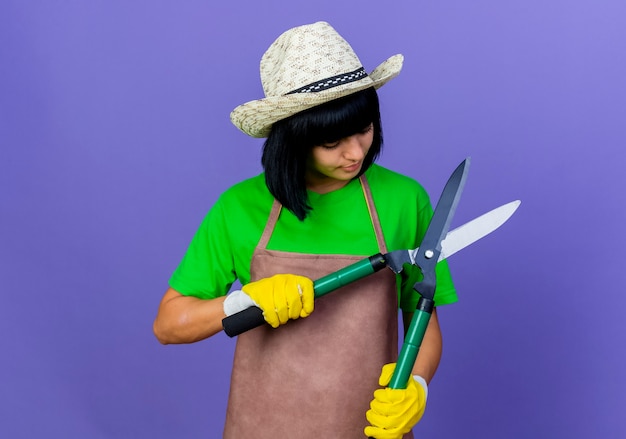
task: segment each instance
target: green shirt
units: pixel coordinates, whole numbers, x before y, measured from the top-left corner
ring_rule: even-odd
[[[182,261],[170,279],[170,286],[182,294],[208,299],[226,295],[235,279],[244,285],[250,281],[250,262],[268,218],[273,200],[265,184],[263,173],[235,185],[223,193],[207,214],[195,235]],[[303,222],[286,209],[282,209],[267,249],[312,254],[341,254],[367,257],[380,252],[360,181],[354,179],[341,189],[326,194],[308,193],[309,203],[313,209]],[[414,180],[374,164],[365,174],[369,183],[388,251],[418,247],[433,213],[429,198],[421,185]],[[398,278],[399,305],[404,311],[414,311],[419,297],[412,287],[420,277],[419,268],[405,270]],[[437,288],[435,296],[436,306],[454,302],[457,298],[446,261],[437,264]]]

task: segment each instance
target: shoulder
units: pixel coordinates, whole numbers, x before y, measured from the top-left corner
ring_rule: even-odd
[[[272,207],[273,197],[267,188],[265,182],[264,173],[237,183],[223,192],[208,213],[205,220],[212,224],[212,230],[217,230],[226,235],[232,240],[236,240],[248,232],[256,234],[259,228],[266,222]]]
[[[425,189],[417,180],[386,168],[377,164],[373,164],[365,174],[373,193],[386,198],[401,199],[405,199],[409,198],[415,200],[425,203],[429,203],[429,197]]]
[[[366,175],[369,181],[374,184],[387,185],[396,185],[403,189],[407,189],[417,191],[424,191],[422,185],[414,179],[374,163],[366,172]]]
[[[273,198],[266,186],[265,182],[264,173],[260,174],[237,183],[229,188],[221,194],[216,204],[222,208],[231,208],[237,206],[246,206],[250,207],[257,204],[267,205],[268,201],[271,205]]]

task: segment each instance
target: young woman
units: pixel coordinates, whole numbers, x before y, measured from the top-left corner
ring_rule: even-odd
[[[224,438],[317,438],[412,437],[411,428],[420,420],[426,404],[427,384],[435,374],[441,355],[441,334],[435,310],[430,321],[407,390],[386,389],[397,357],[399,307],[408,326],[419,295],[412,287],[420,275],[418,270],[406,270],[400,277],[385,269],[314,301],[312,281],[373,254],[418,247],[433,212],[428,196],[418,182],[374,164],[383,144],[377,89],[401,72],[402,55],[391,57],[368,75],[348,43],[327,23],[321,22],[288,30],[272,44],[261,59],[261,78],[266,97],[237,107],[230,116],[233,123],[247,135],[265,138],[262,161],[265,172],[229,188],[210,210],[193,239],[184,258],[172,276],[154,324],[154,332],[161,343],[188,343],[205,339],[222,330],[222,319],[252,305],[260,306],[268,324],[240,335],[237,340]],[[456,301],[456,294],[445,262],[437,266],[438,285],[435,300],[437,306]],[[243,286],[241,291],[227,292],[237,278]]]

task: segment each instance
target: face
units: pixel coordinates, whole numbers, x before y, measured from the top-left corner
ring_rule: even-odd
[[[313,147],[308,159],[306,177],[307,189],[320,193],[326,193],[344,186],[360,173],[365,158],[373,142],[374,130],[372,123],[365,130],[330,144],[325,144]]]

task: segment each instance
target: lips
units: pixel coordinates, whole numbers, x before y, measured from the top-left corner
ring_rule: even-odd
[[[353,172],[359,170],[362,164],[361,162],[358,162],[351,165],[341,167],[341,169],[345,171],[346,172]]]

